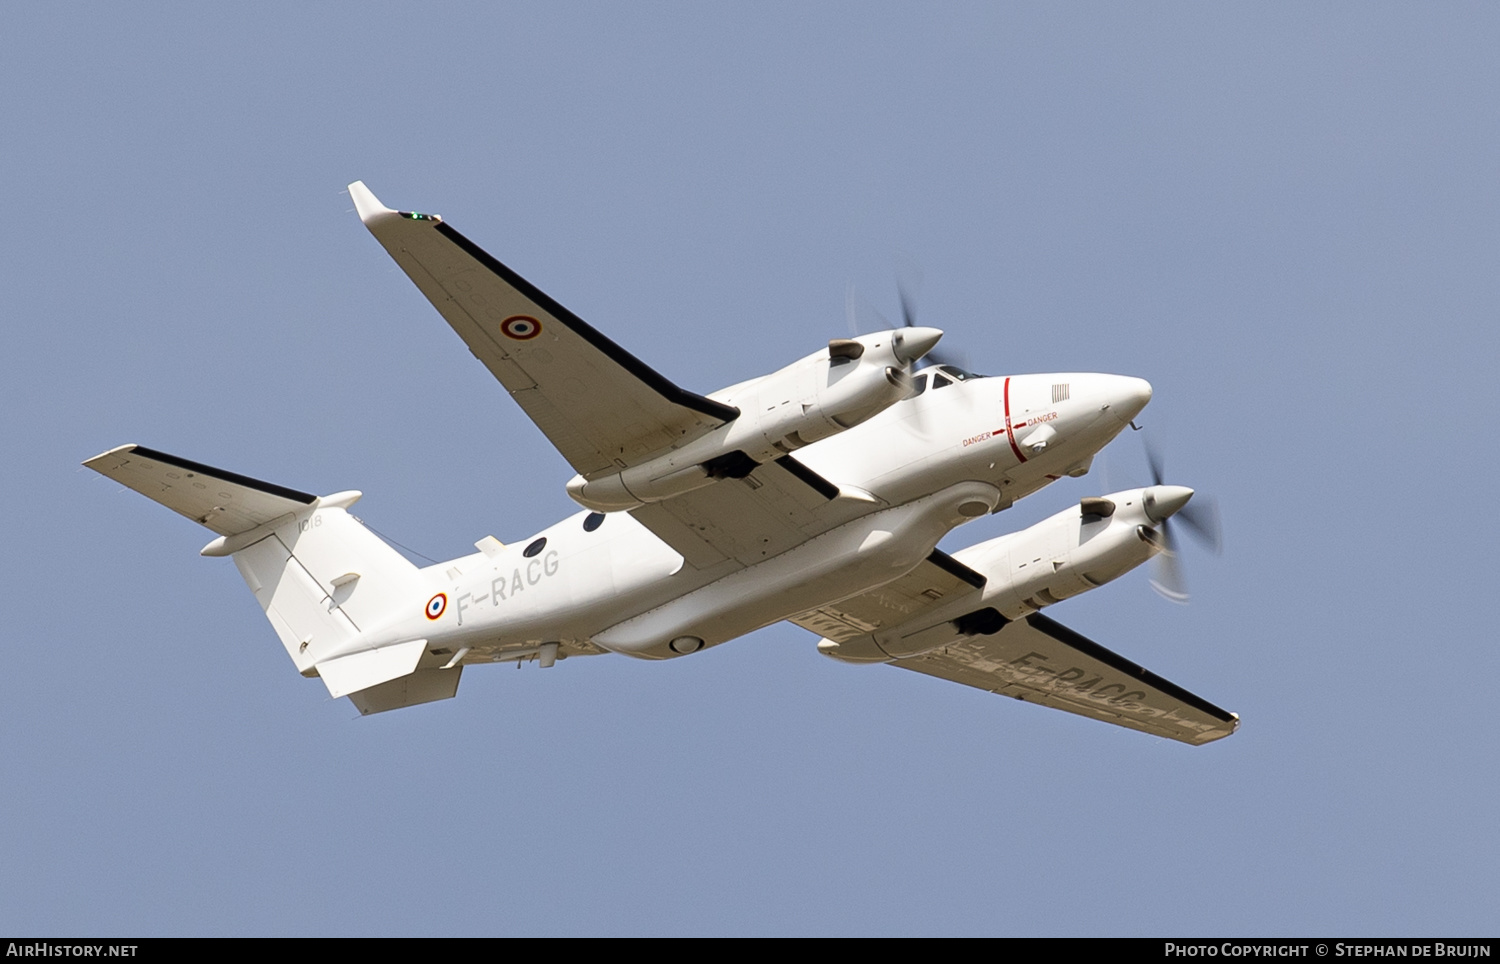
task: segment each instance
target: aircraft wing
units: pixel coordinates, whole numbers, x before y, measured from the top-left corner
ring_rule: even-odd
[[[611,468],[624,468],[673,445],[705,433],[739,416],[738,409],[683,390],[633,356],[434,215],[389,210],[359,181],[348,187],[363,223],[449,323],[472,352],[502,384],[578,473],[587,477]]]
[[[895,660],[894,666],[1198,746],[1230,735],[1238,728],[1239,716],[1223,710],[1039,613],[1009,623],[993,635],[960,636],[946,646],[919,656]]]
[[[675,496],[667,500],[630,510],[630,514],[685,558],[690,566],[704,571],[734,560],[727,570],[748,566],[786,551],[881,505],[839,495],[840,488],[789,455],[759,465],[745,478],[720,480],[712,485]]]
[[[873,590],[792,618],[792,622],[825,638],[840,642],[871,633],[883,627],[905,623],[926,610],[936,608],[985,585],[985,577],[942,551],[935,550],[920,565],[899,579]]]

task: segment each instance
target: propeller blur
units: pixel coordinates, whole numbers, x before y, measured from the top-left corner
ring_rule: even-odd
[[[1205,496],[1189,506],[1194,491],[1185,487],[1164,485],[1164,464],[1160,451],[1147,443],[1147,453],[1154,489],[1161,494],[1151,517],[1160,524],[1160,542],[1162,550],[1156,558],[1151,584],[1158,593],[1170,601],[1186,604],[1190,598],[1182,571],[1177,540],[1169,520],[1179,519],[1197,540],[1216,554],[1222,552],[1222,538],[1217,503]]]

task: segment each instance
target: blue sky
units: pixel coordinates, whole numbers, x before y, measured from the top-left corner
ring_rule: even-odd
[[[39,934],[1494,934],[1496,872],[1493,575],[1500,141],[1500,15],[1489,5],[539,5],[124,7],[100,4],[7,9],[0,170],[9,189],[3,251],[4,576],[11,595],[0,724],[0,931]],[[365,490],[360,516],[384,534],[437,559],[464,553],[482,535],[519,539],[574,509],[561,488],[571,472],[359,224],[343,186],[361,177],[391,206],[435,212],[652,365],[700,393],[771,370],[845,333],[845,286],[894,319],[896,276],[920,266],[920,313],[982,372],[1105,371],[1148,377],[1157,394],[1141,420],[1167,453],[1169,477],[1220,499],[1227,553],[1188,555],[1193,606],[1165,604],[1138,573],[1049,614],[1244,718],[1237,736],[1198,750],[884,668],[849,668],[818,656],[809,633],[784,625],[667,665],[600,656],[540,670],[471,669],[455,701],[367,719],[296,673],[230,564],[196,555],[209,533],[77,466],[84,457],[132,441],[308,491]],[[1095,469],[950,536],[949,550],[1029,524],[1079,498],[1146,480],[1139,438],[1122,437]]]

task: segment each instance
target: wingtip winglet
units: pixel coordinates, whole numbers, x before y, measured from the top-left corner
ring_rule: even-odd
[[[398,214],[395,210],[385,207],[373,193],[366,186],[363,181],[358,180],[348,185],[347,189],[354,202],[357,211],[363,223],[369,225],[375,220],[384,216]]]
[[[111,457],[119,457],[133,451],[138,447],[137,443],[129,443],[109,449],[80,463],[84,466],[98,470],[98,466]]]

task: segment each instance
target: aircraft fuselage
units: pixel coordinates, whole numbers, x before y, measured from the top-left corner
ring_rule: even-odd
[[[544,657],[547,643],[564,642],[646,658],[672,658],[889,582],[915,567],[956,524],[1006,507],[1063,475],[1086,473],[1093,456],[1128,424],[1150,398],[1150,386],[1141,379],[1101,374],[1041,374],[951,381],[896,404],[863,424],[794,452],[798,461],[860,502],[862,510],[846,523],[802,545],[747,567],[695,568],[626,512],[574,514],[525,540],[420,569],[424,594],[407,613],[382,627],[368,627],[358,643],[361,648],[415,638],[428,640],[423,665],[440,665],[461,651],[466,662]],[[714,485],[743,485],[745,481],[725,478]]]

